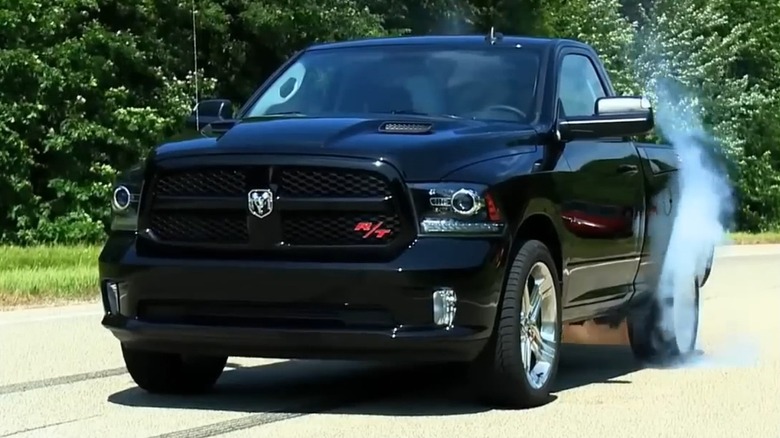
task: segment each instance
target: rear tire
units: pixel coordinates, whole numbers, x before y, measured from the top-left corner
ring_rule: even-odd
[[[694,280],[690,290],[682,291],[675,291],[674,296],[661,300],[655,300],[645,308],[628,317],[628,332],[630,344],[635,357],[643,361],[661,363],[684,359],[694,352],[698,336],[700,297],[699,284],[698,280]],[[663,317],[668,318],[668,324],[662,321]]]
[[[549,249],[539,240],[520,241],[520,247],[510,267],[492,337],[481,354],[476,360],[472,382],[481,398],[492,405],[514,408],[531,408],[547,403],[550,399],[551,386],[557,372],[561,339],[561,294],[557,270]]]
[[[709,279],[714,261],[714,248],[710,253],[707,262],[704,273],[701,280],[699,282],[699,287],[704,287]]]
[[[211,389],[221,375],[227,362],[227,357],[201,356],[190,356],[173,353],[167,353],[144,350],[128,347],[123,344],[121,348],[128,372],[139,387],[151,393],[170,394],[187,394],[203,392]]]

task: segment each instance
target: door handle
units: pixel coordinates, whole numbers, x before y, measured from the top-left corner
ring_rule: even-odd
[[[628,173],[634,173],[638,171],[638,167],[637,165],[633,165],[623,164],[624,165],[619,165],[617,169],[617,173],[623,174]]]

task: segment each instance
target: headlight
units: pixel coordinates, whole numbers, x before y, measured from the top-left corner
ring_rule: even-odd
[[[441,234],[460,235],[492,235],[501,234],[505,228],[504,218],[492,195],[488,192],[486,187],[474,184],[464,183],[430,183],[428,184],[410,184],[410,190],[419,223],[419,230],[421,235]]]
[[[137,220],[142,184],[142,174],[141,169],[132,169],[126,173],[119,176],[112,189],[110,203],[112,212],[111,225],[111,231],[137,231]]]
[[[127,210],[131,205],[133,196],[129,188],[124,185],[121,185],[114,189],[113,193],[112,202],[112,207],[115,212],[119,212]]]

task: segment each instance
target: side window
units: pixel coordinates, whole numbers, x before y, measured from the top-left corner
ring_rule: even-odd
[[[559,98],[566,116],[589,116],[594,114],[595,103],[598,98],[606,96],[604,88],[592,63],[587,56],[571,54],[563,57],[559,79]]]

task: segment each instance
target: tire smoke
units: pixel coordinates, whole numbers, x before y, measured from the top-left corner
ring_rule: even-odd
[[[656,127],[665,142],[672,145],[679,159],[677,172],[666,192],[673,194],[672,212],[667,222],[654,225],[664,227],[660,234],[668,236],[667,248],[656,248],[654,253],[662,256],[656,294],[659,316],[657,320],[657,332],[664,340],[675,342],[681,353],[686,354],[694,347],[692,337],[698,327],[696,291],[696,282],[702,280],[715,247],[724,242],[726,235],[723,218],[732,213],[734,204],[731,186],[725,171],[719,168],[714,159],[718,142],[705,128],[697,112],[698,105],[695,97],[670,80],[655,80],[647,91],[654,99]]]

